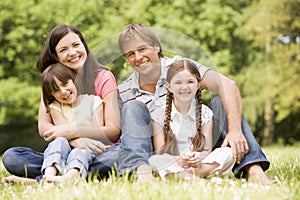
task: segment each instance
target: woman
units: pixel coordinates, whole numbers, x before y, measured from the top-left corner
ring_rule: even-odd
[[[66,24],[62,24],[55,27],[50,33],[37,63],[37,67],[38,71],[43,72],[47,66],[59,62],[76,71],[78,75],[77,77],[78,81],[82,81],[83,85],[79,90],[80,93],[93,94],[100,96],[103,100],[104,106],[104,126],[98,127],[88,126],[90,127],[78,127],[69,124],[61,125],[57,125],[53,123],[50,114],[47,113],[42,99],[40,103],[38,118],[38,124],[39,134],[47,141],[51,141],[58,137],[63,137],[69,140],[71,145],[78,148],[85,148],[96,154],[101,153],[94,160],[90,166],[90,172],[99,172],[99,174],[106,174],[117,162],[119,156],[118,145],[115,145],[105,150],[105,144],[110,144],[117,141],[120,135],[120,112],[117,105],[118,103],[118,97],[116,80],[111,72],[97,62],[96,58],[91,53],[81,33],[74,27]],[[14,147],[7,150],[3,155],[2,161],[6,169],[13,175],[31,178],[35,178],[41,176],[41,168],[43,160],[43,154],[26,147]]]

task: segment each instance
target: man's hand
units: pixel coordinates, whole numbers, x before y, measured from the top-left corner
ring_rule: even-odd
[[[249,149],[249,147],[246,139],[242,132],[228,132],[228,133],[226,136],[222,145],[222,147],[225,147],[229,145],[231,147],[233,155],[236,159],[236,162],[239,164],[242,159],[243,159],[244,155],[248,153]]]

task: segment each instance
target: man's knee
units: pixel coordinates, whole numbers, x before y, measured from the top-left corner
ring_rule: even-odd
[[[151,120],[151,117],[148,109],[145,103],[135,100],[136,101],[131,101],[124,104],[122,110],[122,121],[134,120],[137,124],[142,118],[142,121],[147,122],[145,123],[149,124]]]

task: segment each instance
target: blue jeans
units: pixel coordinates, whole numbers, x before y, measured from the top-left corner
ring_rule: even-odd
[[[137,101],[132,101],[124,104],[122,110],[122,127],[121,144],[116,144],[109,148],[103,153],[95,157],[90,166],[88,171],[106,175],[110,170],[118,165],[119,172],[120,176],[126,172],[130,172],[135,169],[140,165],[144,164],[148,164],[148,158],[153,154],[152,137],[151,117],[147,107],[144,103]],[[15,175],[33,178],[41,175],[41,168],[43,160],[43,154],[36,152],[31,149],[23,147],[14,147],[7,150],[3,155],[2,160],[5,167],[9,172]],[[243,116],[242,125],[242,129],[249,146],[249,153],[245,155],[242,161],[233,168],[233,171],[238,178],[241,175],[245,166],[255,163],[259,163],[264,170],[267,170],[270,164],[256,140],[247,122]],[[217,148],[216,142],[219,138],[223,139],[227,135],[228,129],[226,113],[219,98],[214,96],[209,106],[213,111],[214,115],[213,138]]]
[[[151,117],[147,107],[145,104],[139,101],[132,101],[124,104],[122,108],[122,127],[121,144],[114,144],[103,153],[95,157],[89,167],[89,172],[97,174],[100,176],[106,176],[113,169],[118,168],[119,175],[132,171],[140,165],[148,163],[148,159],[152,154],[153,150],[152,143],[152,132]],[[10,173],[19,176],[33,178],[40,177],[41,173],[41,168],[43,163],[44,155],[29,148],[23,147],[14,147],[7,150],[3,155],[2,160],[5,167]]]
[[[72,148],[69,143],[68,140],[62,137],[58,137],[50,143],[44,152],[44,161],[42,167],[42,175],[43,173],[46,168],[53,166],[53,164],[57,164],[59,167],[61,171],[59,172],[63,173],[68,171],[71,169],[77,169],[80,171],[82,178],[86,178],[87,177],[89,165],[95,156],[89,152],[85,149],[76,148]]]
[[[256,163],[260,165],[264,171],[268,169],[270,164],[258,143],[255,138],[251,130],[249,125],[243,115],[242,120],[242,130],[245,137],[247,141],[249,148],[249,152],[245,155],[243,159],[239,164],[235,164],[233,171],[236,177],[240,177],[241,175],[246,176],[242,173],[245,166]],[[219,97],[215,95],[209,105],[212,110],[214,114],[213,119],[213,140],[214,148],[219,147],[228,132],[228,124],[225,110],[223,106]]]
[[[44,154],[35,151],[30,148],[24,147],[13,147],[5,151],[3,155],[2,160],[3,164],[7,171],[14,175],[22,177],[35,178],[39,179],[42,175],[42,166],[44,158]],[[116,167],[118,162],[120,145],[118,144],[114,144],[104,152],[96,156],[92,161],[89,167],[89,172],[99,175],[100,177],[107,176],[112,169]]]
[[[127,172],[131,172],[139,166],[143,164],[148,164],[148,158],[152,155],[153,151],[152,140],[152,120],[148,109],[146,105],[139,101],[131,101],[124,104],[122,110],[122,118],[121,125],[122,127],[120,159],[119,160],[119,174],[121,175]]]

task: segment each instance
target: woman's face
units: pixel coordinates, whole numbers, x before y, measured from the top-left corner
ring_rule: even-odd
[[[62,38],[57,45],[55,49],[58,57],[59,62],[68,67],[75,70],[75,71],[79,71],[83,66],[87,58],[87,53],[85,48],[82,42],[78,36],[78,35],[72,32],[70,32]]]

